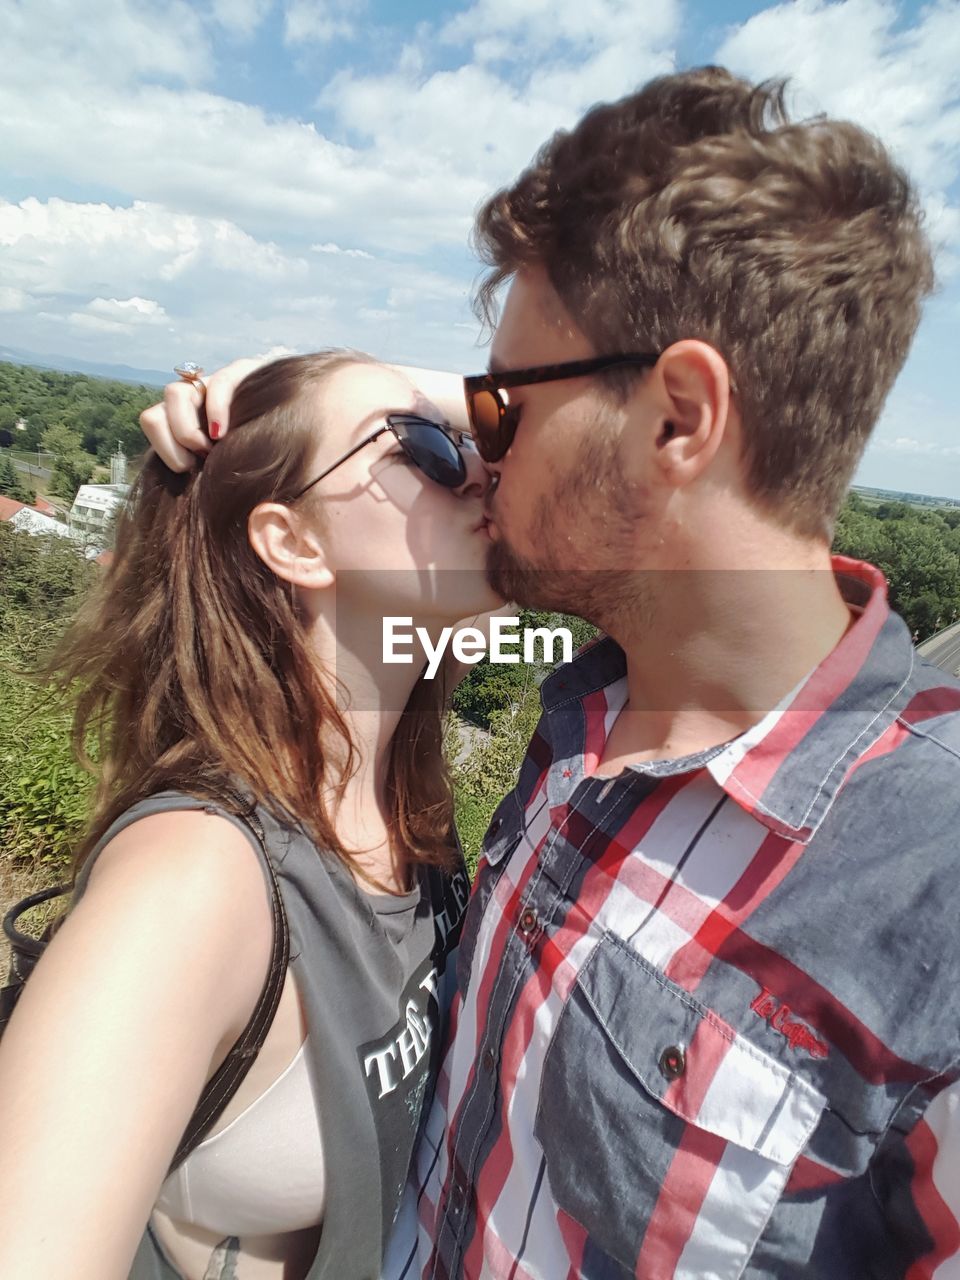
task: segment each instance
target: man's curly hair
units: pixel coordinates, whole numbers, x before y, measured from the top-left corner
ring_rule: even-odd
[[[909,349],[924,298],[933,288],[932,260],[917,200],[906,176],[875,137],[853,124],[819,117],[791,123],[785,107],[783,81],[753,85],[715,66],[654,79],[633,96],[592,109],[571,132],[556,132],[514,184],[491,197],[478,213],[474,243],[490,270],[478,290],[478,310],[491,322],[498,288],[527,265],[544,267],[563,304],[598,352],[663,350],[678,339],[697,338],[713,345],[727,360],[744,431],[747,479],[757,500],[802,535],[823,536],[829,532],[880,409]]]

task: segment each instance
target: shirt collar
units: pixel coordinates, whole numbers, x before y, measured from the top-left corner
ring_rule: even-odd
[[[733,800],[773,831],[799,841],[808,841],[824,819],[850,768],[889,727],[905,704],[915,655],[907,626],[889,609],[885,578],[875,566],[843,557],[833,557],[833,568],[844,600],[861,612],[834,650],[757,725],[724,746],[684,759],[630,767],[642,773],[677,773],[705,767]],[[545,680],[540,690],[547,713],[574,699],[580,700],[622,679],[626,673],[626,656],[616,643],[605,636],[584,649],[571,664],[562,665]]]

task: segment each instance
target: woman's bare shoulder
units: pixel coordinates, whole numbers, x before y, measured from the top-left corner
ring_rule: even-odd
[[[114,836],[98,855],[76,912],[98,915],[109,931],[111,918],[124,917],[123,933],[134,920],[136,931],[159,932],[170,947],[184,946],[197,958],[236,954],[238,940],[242,940],[246,968],[265,975],[274,931],[271,892],[260,861],[252,843],[253,838],[221,815],[200,809],[184,809],[152,814],[134,821]]]

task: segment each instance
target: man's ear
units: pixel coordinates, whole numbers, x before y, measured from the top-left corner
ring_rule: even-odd
[[[731,406],[729,369],[723,357],[708,343],[691,339],[674,342],[660,357],[657,366],[662,414],[662,423],[656,442],[657,460],[666,480],[675,487],[682,487],[700,476],[716,455],[727,431]]]
[[[248,538],[253,549],[266,566],[278,576],[296,586],[313,590],[323,589],[335,583],[335,574],[328,562],[324,546],[315,531],[307,528],[299,513],[280,503],[263,503],[255,507],[248,518]]]

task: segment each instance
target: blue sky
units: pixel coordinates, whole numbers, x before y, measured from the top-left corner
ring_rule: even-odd
[[[0,47],[0,344],[94,361],[163,369],[188,356],[211,368],[235,356],[350,344],[396,360],[475,372],[486,365],[468,298],[477,270],[466,245],[473,212],[483,195],[512,178],[554,128],[571,124],[596,100],[618,96],[657,73],[714,60],[754,78],[791,74],[797,110],[852,117],[879,133],[918,181],[938,252],[939,292],[929,304],[914,351],[891,397],[859,474],[862,483],[960,497],[960,410],[955,389],[960,348],[960,0],[897,4],[890,0],[801,0],[769,5],[744,0],[461,0],[438,5],[392,0],[87,0],[6,0]]]

